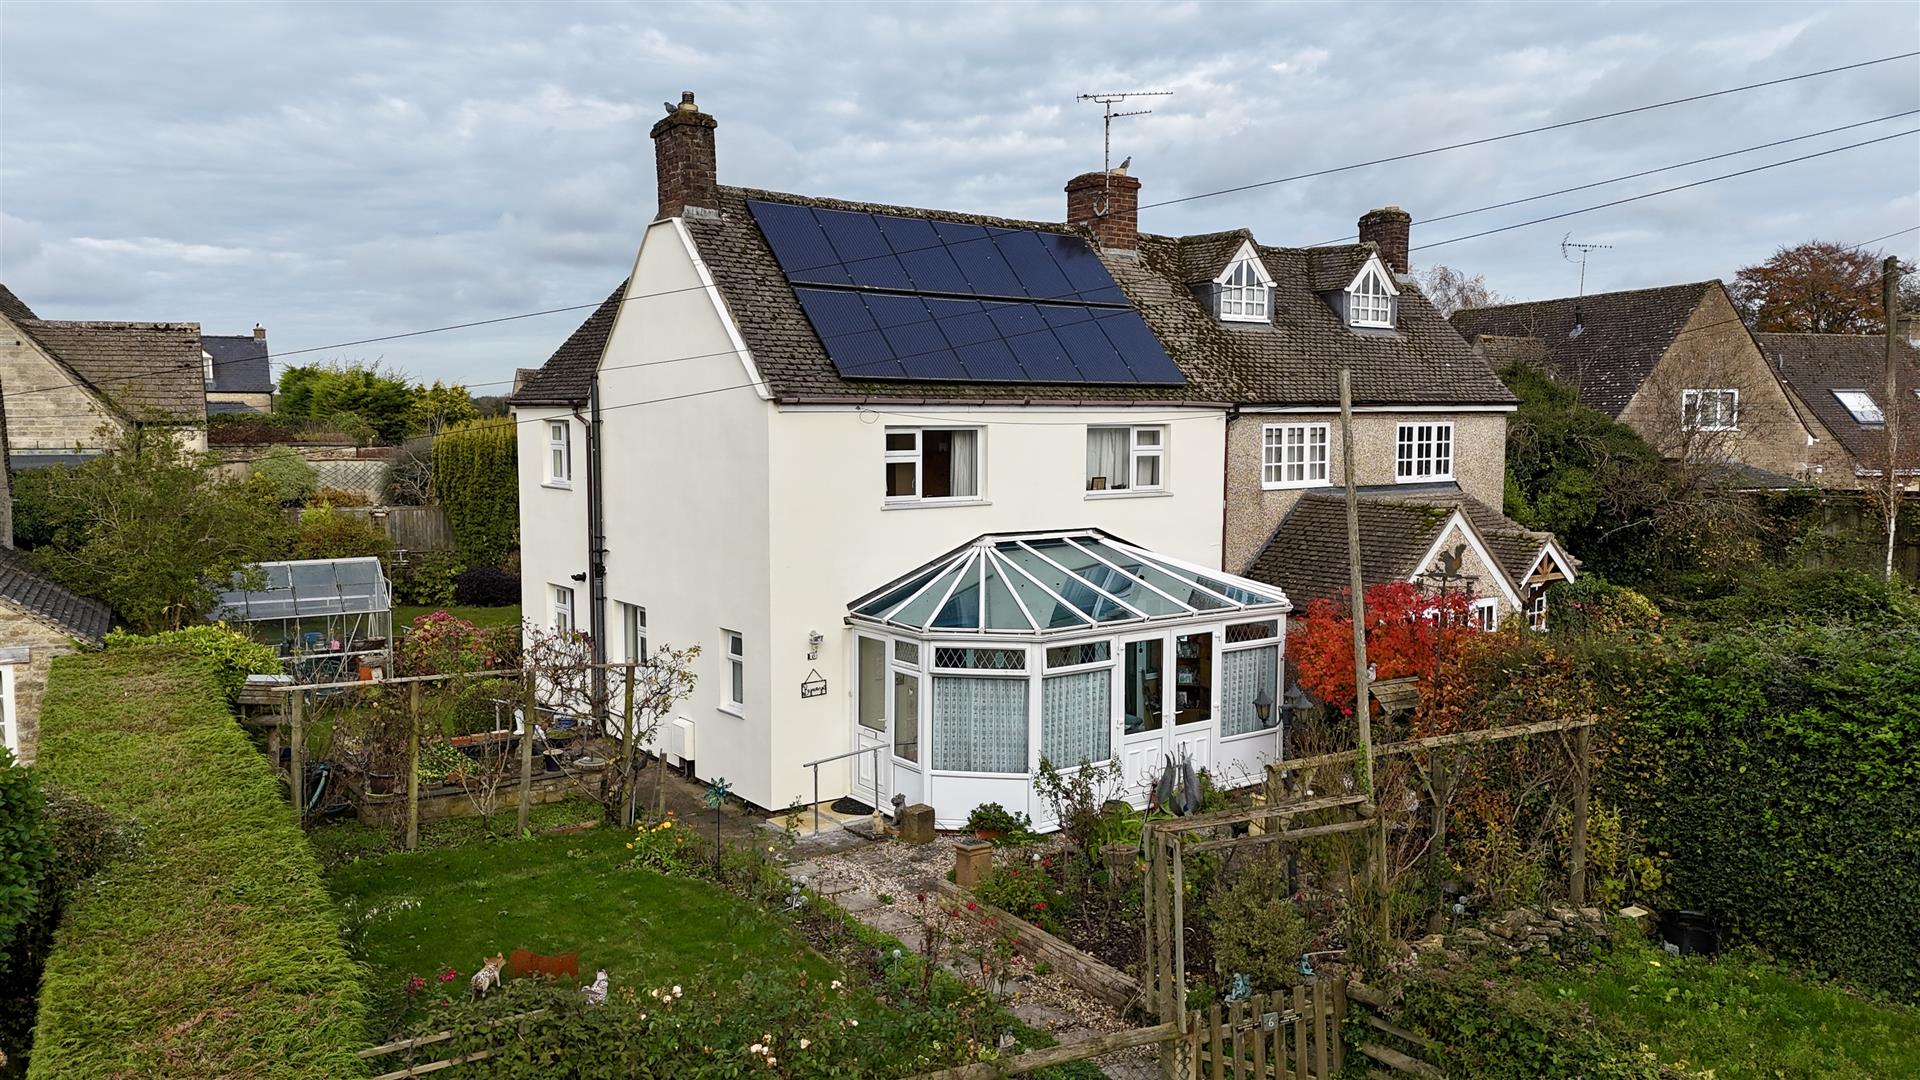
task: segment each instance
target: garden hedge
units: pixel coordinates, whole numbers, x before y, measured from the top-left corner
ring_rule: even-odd
[[[311,850],[281,796],[279,782],[230,714],[217,678],[207,662],[178,647],[147,646],[65,657],[55,662],[43,708],[38,768],[44,778],[136,824],[143,835],[138,856],[102,870],[65,910],[43,980],[30,1078],[156,1077],[329,1078],[365,1075],[356,1051],[366,1045],[360,968],[350,958]]]
[[[1642,689],[1626,710],[1600,778],[1600,797],[1619,808],[1664,874],[1657,899],[1666,907],[1707,910],[1736,942],[1752,943],[1797,966],[1908,997],[1920,995],[1920,631],[1912,627],[1858,625],[1755,628],[1722,635],[1704,646],[1674,649],[1663,664],[1642,667]]]
[[[498,417],[471,421],[451,426],[436,439],[433,450],[433,490],[446,512],[459,557],[470,566],[499,566],[519,546],[517,496],[517,428],[512,418]]]

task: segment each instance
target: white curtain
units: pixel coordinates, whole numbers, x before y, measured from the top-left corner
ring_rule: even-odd
[[[1100,763],[1110,759],[1111,699],[1111,671],[1103,669],[1044,678],[1043,684],[1042,719],[1042,755],[1059,769],[1074,768],[1083,762]]]
[[[933,769],[969,772],[1028,774],[1028,753],[1027,679],[936,676],[933,680]]]
[[[1105,477],[1108,489],[1125,489],[1129,482],[1129,428],[1088,428],[1086,487],[1091,491],[1093,477]]]
[[[1222,660],[1222,737],[1251,733],[1261,729],[1262,724],[1255,710],[1254,700],[1260,690],[1265,689],[1274,703],[1273,708],[1278,709],[1277,689],[1279,650],[1277,645],[1224,652]]]
[[[971,430],[956,430],[951,433],[951,496],[956,497],[972,497],[978,495],[978,456],[977,452],[978,432]]]

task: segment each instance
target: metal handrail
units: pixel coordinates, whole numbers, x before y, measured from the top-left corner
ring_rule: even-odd
[[[871,747],[858,749],[803,763],[802,767],[807,767],[813,770],[814,798],[813,802],[814,822],[813,835],[817,835],[820,827],[820,802],[818,769],[820,765],[868,753],[877,754],[887,748],[885,742]],[[873,792],[875,797],[873,806],[876,813],[880,811],[880,773],[881,761],[877,756],[874,763],[874,775]]]

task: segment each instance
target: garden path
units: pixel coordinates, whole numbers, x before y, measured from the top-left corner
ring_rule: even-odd
[[[871,841],[850,830],[841,829],[802,839],[788,872],[792,878],[831,900],[864,924],[898,938],[908,948],[919,952],[924,938],[917,897],[923,895],[938,906],[936,883],[953,867],[953,846],[942,838],[929,845],[912,845],[890,840]],[[1109,1006],[1052,975],[1027,971],[1016,980],[1007,1005],[1022,1022],[1046,1031],[1062,1042],[1071,1042],[1133,1027]],[[1112,1080],[1157,1080],[1156,1051],[1151,1047],[1116,1052],[1094,1060]],[[980,971],[966,951],[968,942],[948,941],[942,948],[942,965],[963,980],[979,984]],[[986,933],[966,920],[957,920],[978,942]]]

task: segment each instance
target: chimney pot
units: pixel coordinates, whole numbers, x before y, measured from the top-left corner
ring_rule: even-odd
[[[1091,229],[1099,246],[1106,250],[1135,251],[1138,245],[1137,215],[1140,180],[1116,168],[1111,173],[1096,171],[1077,176],[1066,184],[1068,224],[1085,226]]]
[[[705,213],[710,216],[718,213],[717,172],[714,130],[718,124],[713,117],[699,110],[693,91],[683,91],[679,105],[668,104],[667,114],[654,124],[650,133],[655,145],[658,197],[658,219]]]
[[[263,325],[257,323],[253,329],[253,335],[256,340],[265,340],[267,336],[267,332]]]
[[[1374,242],[1384,263],[1396,274],[1409,273],[1410,214],[1395,205],[1370,211],[1359,218],[1358,231],[1361,242]]]

